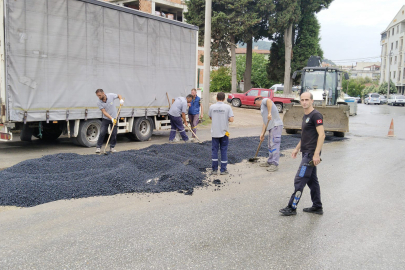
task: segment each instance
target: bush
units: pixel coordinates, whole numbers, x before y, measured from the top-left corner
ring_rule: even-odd
[[[382,83],[378,88],[378,93],[381,94],[386,95],[387,93],[388,83],[386,82]],[[397,93],[397,90],[394,83],[393,83],[391,79],[390,86],[390,94]]]
[[[230,92],[231,90],[231,73],[230,68],[225,67],[221,67],[217,70],[215,70],[211,71],[211,73],[210,92]]]

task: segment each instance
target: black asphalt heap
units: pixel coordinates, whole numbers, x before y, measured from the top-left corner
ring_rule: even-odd
[[[11,205],[25,207],[29,207],[57,200],[126,193],[153,193],[177,191],[182,191],[190,196],[195,188],[211,184],[204,180],[206,168],[211,168],[211,141],[200,144],[174,144],[154,145],[144,149],[119,152],[108,155],[94,155],[62,154],[49,155],[38,159],[27,160],[0,172],[0,205]],[[259,140],[258,136],[230,139],[228,154],[228,164],[238,163],[253,156],[257,148]],[[301,137],[295,136],[282,136],[281,150],[295,147]],[[268,156],[267,146],[263,143],[258,156]]]

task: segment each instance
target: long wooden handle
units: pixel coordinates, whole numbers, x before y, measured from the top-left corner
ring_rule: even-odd
[[[197,136],[188,125],[187,126],[191,132],[197,139],[201,144],[201,141]]]
[[[167,91],[166,93],[167,98],[169,105],[169,110],[171,107],[171,105],[169,97]]]
[[[115,123],[113,123],[113,126],[110,134],[107,141],[104,152],[106,152],[107,147],[109,143],[109,141],[113,132],[113,130],[116,124]],[[122,106],[121,103],[117,114],[117,116],[116,123],[118,123],[118,120],[120,112]]]
[[[259,145],[254,158],[256,158],[260,149],[262,142],[261,140],[259,144]],[[266,126],[265,131],[267,131],[267,128],[269,124],[270,120],[268,120]]]

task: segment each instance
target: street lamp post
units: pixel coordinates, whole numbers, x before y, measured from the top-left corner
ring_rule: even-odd
[[[388,55],[388,80],[387,95],[387,100],[388,100],[390,88],[390,82],[391,78],[390,73],[390,63],[391,65],[390,59],[392,55],[392,51],[390,51]]]
[[[210,111],[209,110],[210,92],[210,62],[211,58],[210,54],[211,50],[211,16],[212,4],[212,0],[205,0],[205,21],[204,44],[204,61],[203,84],[203,107],[206,112]]]

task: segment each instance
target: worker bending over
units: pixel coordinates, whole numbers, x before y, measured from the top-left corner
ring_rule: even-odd
[[[192,136],[193,140],[195,138],[194,134],[196,134],[197,130],[196,128],[199,122],[199,117],[203,118],[203,105],[202,105],[200,97],[197,96],[197,92],[195,88],[194,87],[191,91],[191,96],[192,94],[193,98],[190,103],[188,103],[189,108],[188,113],[188,117],[191,125],[191,129],[192,129],[194,133]]]
[[[273,172],[278,170],[280,154],[281,136],[283,128],[283,123],[279,115],[277,108],[271,99],[267,98],[257,97],[255,100],[255,105],[260,106],[262,119],[263,119],[263,125],[262,132],[260,136],[260,141],[263,141],[265,136],[266,131],[269,131],[268,140],[269,157],[266,163],[260,164],[261,167],[268,167],[266,171]]]
[[[121,95],[113,93],[106,93],[101,89],[97,89],[96,94],[99,99],[97,105],[102,112],[102,117],[101,128],[96,147],[96,153],[100,153],[102,144],[103,144],[105,136],[108,131],[108,126],[116,124],[117,112],[114,102],[115,98],[120,100],[120,105],[123,105],[124,103],[123,97]],[[116,152],[115,147],[116,145],[117,127],[116,125],[112,131],[111,137],[110,152]]]
[[[188,135],[187,137],[184,126],[188,126],[186,119],[186,115],[188,106],[187,104],[190,103],[193,98],[191,94],[186,97],[187,98],[181,97],[176,98],[171,107],[168,113],[170,121],[171,126],[171,130],[169,138],[169,143],[173,143],[176,135],[176,130],[179,130],[181,136],[185,143],[189,141]]]

